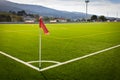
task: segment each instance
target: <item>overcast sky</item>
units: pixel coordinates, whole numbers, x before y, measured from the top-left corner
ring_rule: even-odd
[[[7,0],[10,1],[19,3],[30,4],[39,5],[55,9],[60,10],[69,11],[74,12],[72,11],[81,12],[85,12],[85,3],[84,1],[86,0]],[[90,0],[88,7],[88,13],[90,14],[103,15],[113,17],[119,17],[120,19],[120,0]]]

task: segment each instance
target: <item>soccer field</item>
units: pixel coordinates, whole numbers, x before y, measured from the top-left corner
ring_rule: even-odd
[[[47,27],[50,33],[50,35],[44,35],[43,31],[38,27],[38,24],[0,24],[0,80],[120,80],[120,23],[115,22],[117,23],[79,23],[57,24],[46,24]],[[42,33],[42,52],[41,56],[42,62],[42,66],[40,72],[39,69],[39,61],[38,63],[39,57],[39,36],[40,30]],[[19,60],[14,60],[17,59]]]

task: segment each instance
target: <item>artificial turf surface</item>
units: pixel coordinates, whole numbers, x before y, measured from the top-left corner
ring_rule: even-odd
[[[82,23],[62,24],[46,24],[46,25],[50,32],[50,35],[44,35],[44,33],[42,33],[42,60],[50,60],[62,62],[73,59],[77,57],[83,56],[97,51],[105,49],[110,47],[115,46],[120,44],[120,24],[119,22],[117,23]],[[43,73],[34,70],[26,66],[0,54],[0,80],[120,80],[120,67],[120,62],[119,64],[120,58],[120,47],[113,49],[94,56],[93,56],[77,61],[64,65],[51,69],[41,72]],[[39,32],[40,30],[37,24],[0,24],[0,51],[2,51],[6,53],[22,60],[26,62],[31,61],[36,61],[40,58],[38,58],[39,40]],[[51,63],[42,63],[42,68],[50,66],[55,64]],[[33,65],[38,67],[38,63],[34,63]]]

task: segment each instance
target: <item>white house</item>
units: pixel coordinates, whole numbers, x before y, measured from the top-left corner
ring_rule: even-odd
[[[50,20],[50,23],[56,23],[57,22],[56,18],[55,20]]]
[[[57,21],[60,22],[67,22],[67,20],[63,18],[58,18]]]
[[[29,17],[31,16],[27,16],[25,17],[24,18],[24,22],[27,23],[34,23],[35,22],[35,18]]]
[[[63,18],[57,18],[53,20],[50,20],[50,23],[63,22],[61,23],[67,22],[67,20]]]

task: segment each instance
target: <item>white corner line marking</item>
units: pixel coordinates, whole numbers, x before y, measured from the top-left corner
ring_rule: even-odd
[[[116,46],[111,47],[98,51],[84,56],[73,59],[63,62],[62,62],[58,64],[54,65],[41,69],[39,70],[41,71],[45,71],[59,66],[67,64],[72,62],[77,61],[81,59],[83,59],[94,55],[107,51],[115,48],[120,47],[120,45],[116,45]]]
[[[26,63],[32,63],[43,62],[50,63],[54,63],[59,64],[61,62],[55,61],[47,60],[44,60],[40,61],[30,61]]]
[[[40,71],[40,69],[39,68],[32,65],[19,59],[5,53],[1,51],[0,50],[0,54],[1,54],[12,59],[25,65],[35,70]]]
[[[78,60],[86,58],[90,56],[91,56],[104,52],[115,48],[120,47],[120,45],[118,45],[108,48],[106,48],[106,49],[95,52],[81,57],[76,58],[63,62],[59,63],[55,65],[50,66],[42,69],[39,69],[39,68],[32,65],[26,62],[24,62],[24,61],[14,57],[5,53],[1,51],[0,50],[0,54],[1,54],[12,59],[25,65],[35,70],[40,71],[45,71],[56,67],[70,63]]]

